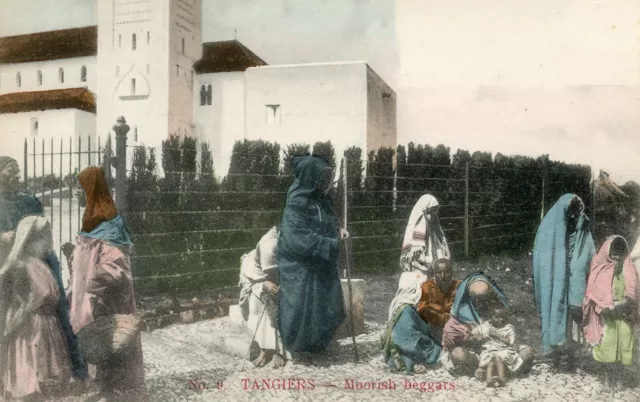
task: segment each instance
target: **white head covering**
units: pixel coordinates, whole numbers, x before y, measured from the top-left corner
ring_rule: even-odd
[[[49,228],[49,224],[46,218],[38,216],[27,216],[21,220],[17,226],[15,240],[10,253],[6,260],[6,264],[8,264],[23,259],[28,256],[28,249],[31,242],[43,238],[47,240],[48,244],[47,249],[52,250],[52,237],[51,230],[46,230]]]
[[[403,248],[410,246],[426,246],[426,263],[431,264],[441,258],[449,259],[451,257],[446,238],[438,220],[434,218],[428,223],[424,212],[432,208],[440,205],[434,196],[425,193],[415,204],[410,215],[405,232],[403,243]],[[417,231],[428,233],[426,244],[421,240],[414,239],[414,232]],[[426,229],[429,223],[429,230]]]
[[[424,274],[418,271],[414,271],[412,272],[405,272],[400,276],[398,288],[395,296],[390,305],[388,321],[391,321],[397,309],[404,304],[408,304],[416,306],[420,300],[422,293],[422,284],[428,279]]]

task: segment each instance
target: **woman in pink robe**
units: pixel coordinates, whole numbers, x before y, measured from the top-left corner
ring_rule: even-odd
[[[42,395],[55,394],[68,388],[71,376],[71,364],[66,338],[56,310],[60,302],[59,290],[49,267],[43,260],[44,255],[52,249],[51,228],[45,218],[30,216],[23,219],[17,227],[15,243],[6,261],[0,269],[0,319],[2,323],[0,333],[0,383],[4,388],[4,397],[16,399],[35,399]]]
[[[119,314],[136,314],[136,309],[130,255],[132,245],[129,233],[123,218],[119,215],[109,192],[102,168],[90,167],[81,172],[78,179],[85,191],[86,207],[83,219],[82,231],[78,235],[72,261],[73,269],[71,306],[70,319],[75,333],[98,317]],[[144,371],[141,341],[139,336],[133,353],[117,363],[97,367],[96,380],[106,394],[122,394],[129,401],[146,399],[144,385]]]

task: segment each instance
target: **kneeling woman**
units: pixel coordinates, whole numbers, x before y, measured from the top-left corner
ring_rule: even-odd
[[[437,363],[441,350],[440,342],[434,335],[430,324],[421,317],[418,310],[423,294],[423,285],[428,279],[422,272],[406,272],[401,275],[397,292],[390,306],[387,327],[382,335],[381,342],[383,357],[388,367],[391,372],[403,371],[410,375],[413,371],[415,364],[432,365]]]
[[[451,311],[451,317],[445,326],[443,336],[443,344],[445,351],[440,359],[444,367],[460,374],[474,374],[480,381],[486,378],[488,386],[501,386],[505,384],[508,375],[527,371],[533,363],[534,351],[531,347],[524,345],[516,345],[515,329],[505,319],[507,304],[506,297],[493,280],[481,273],[474,273],[465,279],[459,286]]]
[[[71,310],[71,323],[75,333],[98,317],[119,314],[135,314],[136,310],[130,257],[131,239],[123,218],[118,214],[113,200],[110,195],[103,171],[97,167],[89,167],[80,173],[79,181],[85,191],[86,206],[82,223],[82,230],[78,235],[72,261],[73,267]],[[145,399],[143,357],[139,335],[134,350],[128,358],[110,366],[97,368],[97,381],[106,393],[140,392],[140,398]]]
[[[640,293],[638,289],[638,282],[634,265],[629,255],[629,248],[625,239],[619,236],[612,236],[606,241],[592,261],[588,283],[583,305],[583,321],[585,338],[592,347],[594,361],[604,364],[604,386],[607,391],[611,388],[611,379],[616,378],[616,388],[622,389],[622,372],[625,366],[631,366],[633,362],[635,341],[634,326],[637,321],[637,309]]]
[[[62,324],[57,314],[60,304],[60,290],[50,268],[42,259],[52,250],[51,228],[45,218],[30,216],[23,219],[17,227],[15,243],[5,263],[0,269],[0,318],[2,325],[0,332],[0,380],[4,387],[5,396],[17,399],[33,399],[41,395],[54,394],[67,388],[71,375],[71,362],[69,350]]]

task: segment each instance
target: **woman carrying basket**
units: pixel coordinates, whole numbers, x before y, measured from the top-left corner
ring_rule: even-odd
[[[128,230],[124,221],[117,211],[106,182],[103,170],[97,167],[90,167],[80,172],[79,181],[85,192],[86,205],[82,223],[82,229],[78,235],[72,261],[73,267],[71,311],[71,322],[75,333],[77,333],[100,317],[106,317],[118,315],[134,315],[136,311],[130,255],[132,244]],[[145,399],[143,358],[140,337],[138,333],[132,342],[131,349],[123,358],[111,359],[106,363],[97,366],[96,380],[106,393],[115,395],[132,392],[140,392],[139,398],[132,395],[126,396],[127,400]],[[83,339],[79,332],[78,337],[82,345]]]

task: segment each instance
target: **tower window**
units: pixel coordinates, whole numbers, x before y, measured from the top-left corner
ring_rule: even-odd
[[[176,65],[176,76],[179,76],[180,68],[180,67],[177,63]]]
[[[81,69],[81,82],[86,82],[87,80],[87,70],[86,66],[82,66]]]
[[[43,82],[43,77],[42,72],[43,71],[39,70],[37,72],[37,81],[39,86],[41,86]]]
[[[207,99],[207,91],[206,93],[205,85],[202,85],[200,89],[200,104],[201,106],[206,105]]]
[[[19,89],[21,86],[21,75],[19,71],[17,74],[16,72],[16,85]]]
[[[181,54],[185,55],[185,40],[183,37],[181,40]]]
[[[211,105],[212,103],[212,86],[210,83],[207,87],[207,105]]]
[[[131,95],[135,95],[136,91],[136,82],[135,78],[133,79],[131,79]]]
[[[31,118],[31,135],[33,136],[37,136],[39,127],[38,119],[34,117],[35,118]]]
[[[147,31],[147,44],[151,43],[150,42],[150,31]]]
[[[122,36],[123,35],[119,34],[118,39],[118,47],[120,47],[121,49],[122,45]]]
[[[132,50],[136,50],[137,46],[136,39],[136,34],[134,34],[136,33],[132,34]]]
[[[64,83],[64,72],[63,68],[59,68],[59,81],[60,83]]]
[[[267,119],[267,125],[280,125],[281,121],[281,110],[280,105],[266,105]]]

